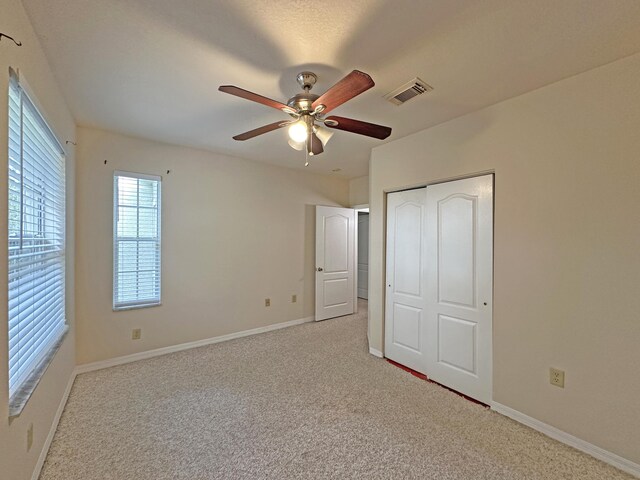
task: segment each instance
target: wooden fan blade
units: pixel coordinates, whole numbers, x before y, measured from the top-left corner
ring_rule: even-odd
[[[383,126],[343,117],[335,116],[330,116],[325,119],[325,125],[328,127],[380,139],[386,139],[391,134],[392,130],[390,127]]]
[[[375,84],[369,75],[358,70],[354,70],[342,79],[312,103],[312,108],[315,109],[320,105],[326,106],[321,112],[326,113],[358,95],[374,86]]]
[[[259,127],[250,131],[237,135],[232,138],[235,140],[242,141],[247,140],[268,132],[290,125],[293,122],[281,121]]]
[[[295,113],[296,110],[282,103],[257,94],[235,86],[227,85],[219,86],[219,91],[233,95],[274,108],[284,111],[287,113]]]
[[[323,153],[323,146],[321,141],[315,133],[313,133],[309,136],[309,140],[307,143],[307,148],[309,153],[315,156]]]

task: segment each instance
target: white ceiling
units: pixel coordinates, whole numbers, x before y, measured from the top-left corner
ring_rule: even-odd
[[[640,0],[368,0],[47,0],[22,0],[78,124],[93,126],[144,138],[200,148],[288,167],[303,168],[304,154],[287,146],[285,128],[241,143],[231,139],[233,135],[288,117],[276,110],[216,91],[220,84],[232,84],[283,102],[300,91],[294,79],[299,70],[313,70],[319,77],[314,93],[320,94],[355,67],[370,74],[377,86],[335,110],[334,114],[390,126],[394,129],[389,141],[617,59],[640,51]],[[367,174],[370,149],[382,142],[338,130],[321,156],[313,158],[309,170],[327,173],[339,167],[339,174],[349,178]],[[397,108],[382,97],[417,75],[434,87],[434,91]]]

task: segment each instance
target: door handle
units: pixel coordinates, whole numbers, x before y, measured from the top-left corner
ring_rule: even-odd
[[[322,267],[318,267],[317,270],[318,272],[322,272],[323,270],[323,268]]]

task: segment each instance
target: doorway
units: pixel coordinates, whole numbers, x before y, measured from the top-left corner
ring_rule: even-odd
[[[368,300],[368,279],[369,247],[369,212],[358,211],[358,234],[357,261],[358,269],[357,282],[357,297]]]

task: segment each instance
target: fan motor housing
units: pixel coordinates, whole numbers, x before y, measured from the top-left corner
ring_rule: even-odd
[[[287,105],[298,110],[301,113],[309,112],[313,111],[312,104],[319,96],[314,94],[308,93],[301,93],[292,97],[287,101]]]

